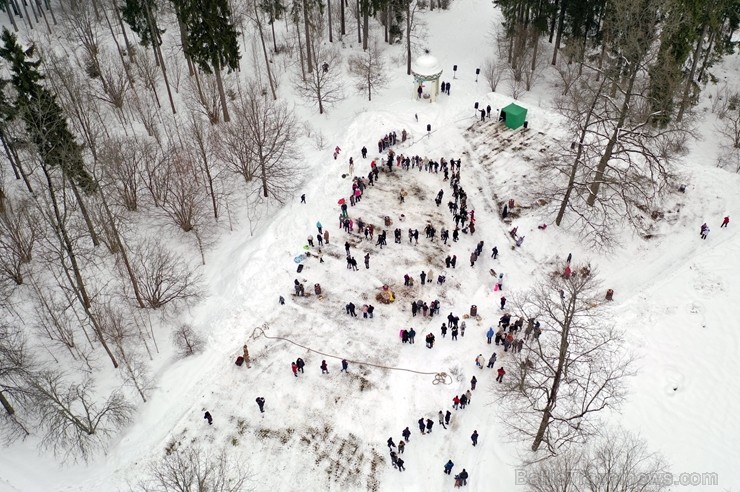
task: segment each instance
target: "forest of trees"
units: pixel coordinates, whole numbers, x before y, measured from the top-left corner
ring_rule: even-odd
[[[267,206],[289,200],[303,176],[299,138],[323,139],[296,117],[279,86],[285,81],[321,114],[345,96],[340,78],[347,71],[355,81],[354,87],[371,101],[386,84],[388,66],[381,43],[398,44],[408,71],[427,34],[421,14],[449,7],[449,0],[245,0],[1,0],[0,5],[11,25],[0,37],[0,277],[0,431],[7,442],[32,434],[61,459],[86,459],[132,419],[136,399],[146,402],[152,388],[151,363],[170,339],[186,355],[202,347],[198,329],[176,320],[177,309],[203,295],[200,270],[219,234],[236,228],[241,217],[252,234],[261,222]],[[481,65],[492,91],[505,79],[514,98],[533,87],[544,69],[556,70],[560,81],[556,106],[566,122],[571,139],[541,163],[545,195],[558,225],[567,225],[593,244],[608,247],[618,224],[628,223],[643,232],[659,198],[676,187],[675,161],[693,136],[693,111],[700,89],[712,78],[711,66],[735,48],[731,40],[740,22],[740,0],[613,0],[498,0],[505,21],[482,54]],[[528,416],[543,427],[523,433],[551,450],[577,437],[544,406]],[[740,153],[740,97],[727,93],[721,112],[729,153]],[[98,391],[94,374],[109,369],[119,375],[120,387]],[[546,369],[554,348],[539,346],[540,379],[552,380]],[[604,400],[621,399],[621,387],[617,383],[596,396]],[[618,345],[619,335],[606,329],[600,341]],[[521,383],[536,376],[525,366],[521,367]],[[513,386],[510,391],[534,400],[540,398]],[[178,241],[159,241],[163,227]],[[357,52],[345,59],[343,47],[358,46]],[[563,287],[580,295],[575,280]]]

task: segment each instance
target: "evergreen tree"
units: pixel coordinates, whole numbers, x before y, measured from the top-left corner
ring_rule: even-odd
[[[224,121],[229,122],[229,116],[221,73],[224,68],[231,72],[239,67],[240,54],[237,38],[238,34],[231,20],[231,13],[227,0],[173,0],[179,20],[185,28],[188,40],[186,53],[206,74],[214,74],[216,78],[224,116]]]
[[[90,193],[96,189],[95,181],[85,168],[80,145],[75,140],[68,127],[66,119],[54,96],[40,83],[44,77],[38,70],[40,60],[33,61],[35,46],[24,51],[18,43],[15,35],[3,28],[1,38],[3,45],[0,49],[0,56],[8,62],[11,73],[11,84],[17,91],[16,107],[25,124],[29,135],[44,163],[51,168],[58,168],[81,189]]]
[[[124,4],[120,9],[123,19],[139,37],[143,46],[149,47],[153,40],[158,42],[154,44],[160,44],[159,40],[164,30],[160,30],[155,23],[154,31],[156,37],[153,38],[147,13],[147,6],[152,16],[156,14],[157,4],[152,0],[124,0]]]

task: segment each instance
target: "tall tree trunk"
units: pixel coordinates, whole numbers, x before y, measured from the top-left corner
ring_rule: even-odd
[[[562,0],[560,8],[560,14],[558,20],[557,27],[558,25],[553,50],[553,55],[551,63],[553,65],[555,65],[557,60],[557,56],[560,46],[563,31],[564,27],[564,20],[567,4],[567,0]],[[551,37],[552,40],[552,34]]]
[[[230,120],[230,118],[227,105],[227,101],[223,84],[220,65],[219,67],[214,67],[214,72],[217,84],[218,90],[223,112],[224,122],[228,123]]]
[[[706,33],[707,29],[707,22],[704,22],[701,32],[697,39],[695,51],[694,51],[692,64],[689,75],[686,77],[685,85],[680,104],[678,113],[676,117],[677,121],[682,121],[684,113],[688,105],[689,95],[691,89],[694,83],[694,78],[698,64],[698,62]]]
[[[704,58],[702,62],[702,65],[696,78],[696,82],[700,82],[703,76],[705,70],[708,65],[710,56],[712,52],[717,33],[717,31],[713,29],[710,33],[708,44],[707,49],[706,47]]]
[[[15,18],[12,11],[13,11],[13,7],[11,3],[9,2],[6,8],[7,8],[7,13],[10,21],[14,29],[14,32],[18,32],[18,27]]]
[[[629,80],[628,86],[624,94],[624,99],[618,120],[601,157],[599,161],[595,175],[590,187],[589,196],[586,203],[590,206],[594,206],[608,162],[611,158],[620,130],[624,124],[628,112],[632,94],[632,90],[638,71],[637,67],[633,67],[631,76]]]
[[[548,42],[552,44],[558,17],[559,8],[563,8],[559,4],[558,0],[555,0],[553,5],[554,7],[552,12],[552,16],[550,20],[550,28]]]
[[[361,43],[361,28],[360,19],[361,1],[363,0],[356,0],[356,6],[357,4],[356,12],[357,30],[358,44]]]
[[[411,75],[411,58],[412,54],[411,49],[411,42],[410,38],[411,34],[411,0],[408,0],[406,4],[407,7],[406,12],[406,40],[407,62],[407,75]]]
[[[10,161],[17,179],[23,179],[28,191],[32,194],[34,193],[32,186],[25,171],[24,171],[22,163],[18,155],[14,144],[8,139],[2,126],[0,126],[0,140],[2,143]]]
[[[118,362],[108,346],[104,338],[103,333],[94,313],[91,312],[92,303],[82,276],[72,242],[67,230],[58,206],[56,194],[52,180],[46,165],[41,164],[41,168],[45,176],[50,196],[55,218],[55,231],[63,249],[69,258],[74,277],[74,289],[75,293],[82,305],[85,312],[90,320],[99,341],[113,363],[114,368],[118,368]],[[66,266],[62,265],[62,268],[66,270]]]
[[[278,52],[278,48],[276,42],[275,24],[275,20],[276,20],[273,13],[271,11],[271,23],[270,21],[272,36],[274,52],[276,55]]]
[[[28,13],[27,6],[25,1],[22,1],[23,9],[23,10],[25,14],[25,20],[29,25],[30,29],[34,29],[33,23],[32,22]]]
[[[149,27],[152,39],[152,45],[154,49],[155,57],[160,66],[171,106],[173,114],[176,114],[176,110],[168,78],[166,67],[161,49],[162,40],[158,33],[158,29],[156,23],[151,15],[151,13],[147,2],[144,2],[148,26]]]
[[[70,186],[80,208],[80,211],[87,227],[92,240],[94,246],[98,247],[100,242],[89,214],[86,206],[77,186],[73,180],[69,179]]]
[[[300,29],[300,23],[296,21],[295,25],[297,33],[298,44],[299,50],[299,56],[300,60],[301,70],[302,81],[306,82],[306,75],[304,59],[304,52],[302,46],[301,36]]]
[[[389,40],[389,28],[388,23],[389,25],[389,10],[390,8],[388,3],[383,10],[384,28],[384,40],[387,44]]]
[[[346,35],[345,13],[345,1],[347,0],[340,0],[340,9],[341,13],[340,14],[341,18],[340,23],[340,32],[342,36]]]
[[[277,100],[269,59],[265,44],[263,30],[259,14],[257,10],[256,1],[254,5],[255,14],[255,18],[258,28],[261,43],[266,66],[267,73],[271,91],[274,100]]]
[[[583,150],[583,146],[590,122],[592,116],[593,116],[596,105],[601,95],[601,91],[606,81],[605,77],[600,84],[599,88],[593,99],[585,120],[578,144],[578,149],[572,166],[566,191],[560,206],[555,222],[557,226],[561,225],[569,200],[573,190],[579,164]]]
[[[370,9],[369,0],[361,0],[364,7],[363,12],[363,36],[362,34],[363,51],[368,49],[369,22],[369,11]]]
[[[331,0],[327,0],[328,23],[329,38],[329,42],[332,43],[333,41],[332,18],[331,3]]]
[[[306,54],[307,72],[313,72],[313,63],[311,53],[310,30],[308,4],[308,0],[303,0],[303,11],[305,36],[306,46]]]
[[[141,309],[146,308],[141,292],[138,281],[130,263],[126,248],[115,223],[115,219],[107,203],[107,200],[102,189],[101,188],[100,198],[116,243],[132,286],[137,303]]]
[[[125,25],[123,21],[117,4],[117,0],[114,0],[113,4],[113,8],[123,36],[126,47],[126,51],[132,62],[134,62],[135,58],[134,51],[126,33]]]

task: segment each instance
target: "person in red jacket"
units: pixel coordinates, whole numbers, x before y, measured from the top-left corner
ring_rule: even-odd
[[[295,362],[292,362],[291,367],[293,373],[295,377],[297,377],[297,373],[298,367]]]
[[[458,396],[456,395],[453,399],[453,407],[454,409],[458,409],[459,403],[460,405],[460,400]]]
[[[506,372],[505,371],[503,367],[500,367],[497,371],[498,375],[496,379],[500,384]]]
[[[723,228],[728,226],[730,220],[729,216],[725,216],[722,223],[720,227]]]

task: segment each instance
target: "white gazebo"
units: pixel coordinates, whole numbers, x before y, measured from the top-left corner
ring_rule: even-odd
[[[411,68],[414,79],[414,97],[426,100],[435,101],[439,93],[440,77],[443,71],[437,59],[431,55],[427,51],[416,59],[412,64]],[[418,91],[421,87],[421,93]]]

